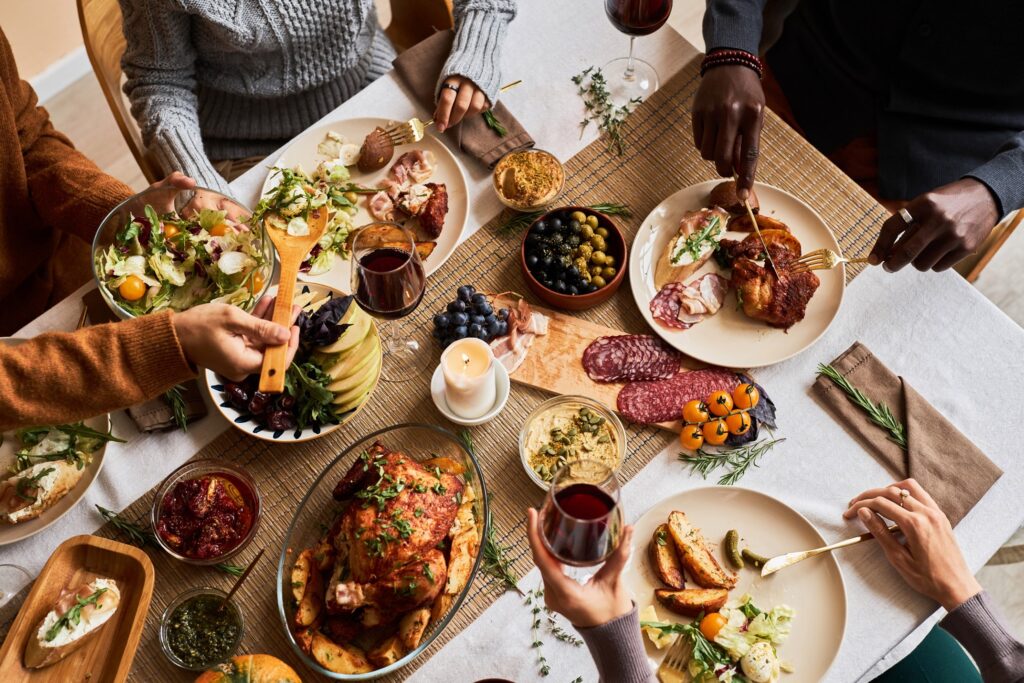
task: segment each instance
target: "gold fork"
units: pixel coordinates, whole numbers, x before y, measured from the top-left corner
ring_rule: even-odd
[[[434,123],[433,119],[425,122],[415,117],[408,121],[395,124],[385,129],[385,134],[393,145],[396,146],[418,142],[422,140],[428,127]],[[521,84],[523,80],[518,80],[505,85],[500,88],[498,92],[503,93]]]
[[[835,268],[839,263],[859,264],[868,262],[868,257],[846,258],[827,248],[824,248],[806,253],[794,262],[790,272],[803,272],[817,270],[829,270]]]
[[[688,670],[688,664],[692,650],[692,645],[689,638],[679,635],[676,640],[669,649],[657,670],[657,677],[661,683],[685,683],[692,680]]]

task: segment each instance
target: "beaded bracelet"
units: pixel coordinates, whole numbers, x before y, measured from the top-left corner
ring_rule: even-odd
[[[733,49],[716,49],[704,57],[700,69],[700,75],[703,76],[707,70],[718,66],[729,65],[738,65],[745,66],[755,71],[762,80],[764,75],[764,64],[757,56],[746,51]]]

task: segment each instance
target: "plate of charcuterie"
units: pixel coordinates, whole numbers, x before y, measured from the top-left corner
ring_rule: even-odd
[[[770,261],[744,207],[736,201],[731,181],[709,181],[681,189],[658,205],[645,219],[633,242],[629,263],[631,287],[638,307],[651,328],[671,346],[700,361],[727,367],[743,368],[760,367],[780,362],[805,350],[822,336],[838,313],[844,293],[845,273],[842,265],[830,270],[802,272],[796,260],[805,252],[825,248],[842,253],[835,237],[816,212],[799,199],[779,188],[757,183],[752,204]]]

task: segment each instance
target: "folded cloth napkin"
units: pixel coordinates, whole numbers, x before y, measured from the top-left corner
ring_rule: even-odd
[[[166,395],[157,397],[139,405],[128,408],[127,412],[141,432],[161,431],[179,427],[170,399]],[[197,381],[191,380],[179,386],[179,394],[186,422],[187,424],[207,416],[207,408]],[[91,324],[100,324],[117,321],[116,316],[110,310],[98,289],[93,289],[82,297],[88,313],[88,318]]]
[[[849,400],[846,394],[827,377],[818,377],[812,389],[819,401],[842,425],[899,478],[914,478],[928,491],[953,524],[957,524],[981,498],[1002,474],[1002,470],[984,455],[979,449],[902,378],[893,373],[858,341],[830,364],[873,402],[885,403],[905,427],[907,451],[888,439],[885,430],[871,423],[865,412]]]
[[[449,129],[444,133],[457,143],[462,151],[476,158],[489,167],[494,166],[500,158],[508,152],[534,146],[534,140],[502,103],[498,102],[492,109],[493,114],[506,130],[506,135],[500,136],[487,125],[482,115],[472,116],[465,119],[456,127]],[[455,32],[447,30],[438,32],[410,48],[397,57],[393,63],[399,77],[431,117],[435,108],[438,77],[452,46]]]

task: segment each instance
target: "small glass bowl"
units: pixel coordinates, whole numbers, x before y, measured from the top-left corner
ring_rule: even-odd
[[[192,598],[203,595],[208,595],[220,598],[226,598],[228,594],[219,589],[211,587],[197,587],[181,593],[172,600],[161,616],[159,631],[159,640],[163,653],[171,663],[180,668],[190,671],[202,671],[231,658],[238,650],[244,635],[244,622],[241,610],[234,601],[227,603],[227,609],[233,613],[239,625],[237,638],[228,652],[218,659],[198,665],[189,666],[179,659],[170,648],[168,631],[171,618],[177,608]]]
[[[529,477],[537,486],[546,491],[550,488],[550,482],[545,481],[529,464],[529,455],[526,446],[531,424],[541,415],[551,409],[562,407],[573,407],[577,410],[585,406],[606,420],[609,425],[614,429],[619,446],[618,461],[611,467],[612,473],[618,473],[624,460],[626,449],[626,432],[617,415],[602,403],[587,397],[577,395],[555,396],[541,403],[528,415],[520,432],[518,442],[522,466]]]
[[[151,515],[152,529],[159,545],[171,556],[183,562],[196,565],[210,565],[222,562],[237,554],[250,543],[257,533],[262,514],[262,500],[253,478],[244,470],[226,461],[215,459],[203,459],[185,463],[169,475],[161,485],[154,500]],[[192,558],[183,555],[169,546],[158,531],[158,522],[165,497],[179,482],[197,478],[202,476],[221,473],[229,475],[239,483],[248,489],[254,508],[252,525],[239,544],[226,553],[215,557],[202,559]],[[243,497],[247,491],[242,491]]]
[[[492,175],[492,186],[500,202],[507,207],[520,212],[532,212],[551,205],[560,197],[564,188],[566,176],[565,167],[554,154],[540,149],[523,149],[506,153],[495,166]],[[561,172],[561,178],[556,192],[542,202],[531,204],[521,203],[507,197],[500,191],[498,173],[503,161],[513,155],[522,155],[524,154],[533,154],[542,155],[551,159],[557,164]]]

